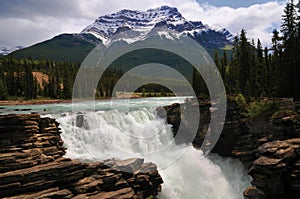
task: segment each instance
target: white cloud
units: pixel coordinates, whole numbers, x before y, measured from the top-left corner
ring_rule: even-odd
[[[256,39],[259,38],[263,41],[264,44],[270,44],[270,30],[274,29],[279,27],[281,22],[281,17],[283,13],[284,3],[272,2],[267,3],[254,5],[247,8],[237,8],[237,9],[226,7],[216,8],[208,5],[204,6],[204,10],[203,14],[201,18],[207,23],[214,26],[220,27],[224,27],[231,31],[234,34],[239,33],[243,29],[247,29],[248,37]]]
[[[10,1],[6,1],[5,5],[0,5],[3,9],[0,8],[0,46],[30,45],[43,40],[48,39],[61,33],[69,32],[79,32],[85,27],[94,21],[97,17],[123,9],[127,9],[144,10],[161,6],[166,5],[177,7],[184,17],[191,20],[200,20],[204,23],[214,27],[226,28],[234,34],[239,33],[242,28],[246,29],[249,37],[256,39],[260,37],[264,44],[270,43],[270,30],[280,24],[283,8],[285,3],[271,2],[263,4],[255,5],[245,8],[215,7],[208,4],[200,4],[193,0],[185,0],[184,3],[180,0],[159,0],[155,1],[151,0],[128,0],[124,1],[90,0],[89,1],[75,0],[71,2],[68,0],[52,0],[46,5],[30,0],[26,2],[19,1],[18,4],[9,4]]]
[[[25,46],[32,45],[38,42],[44,41],[53,37],[59,34],[66,33],[71,33],[78,32],[78,30],[83,29],[90,21],[84,19],[64,18],[42,17],[38,17],[33,19],[12,18],[6,19],[0,19],[0,27],[5,27],[0,29],[0,46],[5,46],[12,47],[18,45],[23,45]]]

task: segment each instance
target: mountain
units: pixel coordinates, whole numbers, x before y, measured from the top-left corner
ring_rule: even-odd
[[[97,44],[102,42],[90,34],[86,35],[87,34],[61,34],[51,39],[34,45],[24,49],[13,52],[12,56],[16,58],[30,57],[33,59],[39,59],[59,61],[78,62],[82,62],[86,56]]]
[[[23,49],[25,47],[21,46],[17,46],[12,48],[0,47],[0,55],[7,55],[17,50]]]
[[[99,43],[107,44],[110,40],[113,37],[119,33],[129,30],[138,32],[141,34],[146,34],[155,28],[166,28],[178,32],[178,34],[186,34],[197,41],[211,53],[216,49],[221,49],[227,47],[228,45],[232,45],[233,36],[227,29],[213,29],[199,21],[190,21],[184,18],[176,8],[167,6],[161,6],[160,8],[150,9],[146,11],[128,10],[122,10],[118,12],[99,17],[95,22],[83,29],[81,33],[75,34],[65,34],[59,35],[51,39],[12,53],[13,56],[18,58],[31,56],[34,59],[50,59],[60,61],[76,61],[81,62],[92,49]]]
[[[187,34],[193,38],[205,47],[210,48],[223,48],[224,46],[232,44],[233,36],[226,29],[222,29],[216,30],[211,28],[199,21],[188,21],[178,12],[177,8],[167,6],[163,6],[155,9],[150,9],[146,11],[126,10],[122,10],[116,13],[111,14],[99,17],[95,22],[84,29],[80,34],[92,34],[104,42],[108,40],[113,36],[118,33],[129,30],[146,33],[151,31],[154,28],[158,28],[160,27],[170,29],[182,34]]]

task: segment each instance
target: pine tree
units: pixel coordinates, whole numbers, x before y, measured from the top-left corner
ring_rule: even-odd
[[[289,45],[292,40],[294,40],[296,33],[297,22],[297,18],[296,9],[294,4],[294,0],[289,0],[284,10],[284,14],[282,20],[283,20],[281,28],[281,30],[283,34],[283,38],[285,47],[288,47],[285,45]]]
[[[220,71],[220,67],[221,63],[220,65],[220,59],[218,54],[218,50],[216,49],[214,53],[214,60],[215,64]]]
[[[57,98],[57,81],[56,76],[55,78],[52,74],[49,78],[48,91],[48,93],[49,97],[53,98]]]
[[[296,62],[298,55],[295,49],[297,49],[297,20],[296,8],[293,0],[289,0],[284,10],[283,21],[281,28],[283,35],[283,62],[280,69],[281,73],[280,75],[281,79],[280,78],[281,95],[288,97],[292,97],[299,98],[298,86],[297,67],[297,62]]]
[[[2,79],[0,79],[0,100],[4,100],[8,99],[8,92],[7,88]]]
[[[297,96],[296,97],[297,101],[298,100],[300,99],[300,65],[300,46],[300,0],[299,0],[297,6],[296,5],[297,9],[297,27],[296,44],[296,49],[295,49],[297,57],[296,55],[296,59],[295,62],[296,64],[296,85],[295,92]]]
[[[201,96],[202,92],[201,94],[201,77],[199,73],[195,67],[193,67],[193,71],[192,84],[193,89],[196,95],[197,96]]]
[[[264,89],[267,95],[268,96],[272,96],[272,92],[273,84],[275,84],[271,82],[275,81],[279,81],[276,79],[272,79],[272,74],[273,76],[270,66],[270,61],[271,55],[269,55],[269,50],[266,46],[264,49],[264,66],[265,70]]]
[[[5,68],[3,64],[5,63],[1,62],[0,63],[0,100],[4,100],[8,99],[8,91],[6,83],[6,78],[5,71],[4,67]]]
[[[238,62],[240,70],[240,77],[239,81],[241,86],[242,86],[242,91],[245,91],[245,87],[247,83],[248,80],[249,82],[250,72],[250,66],[249,59],[250,61],[249,45],[250,47],[248,40],[247,42],[246,32],[243,28],[240,35],[239,48],[239,52],[240,56],[238,58]]]
[[[23,83],[24,89],[24,95],[27,99],[31,99],[35,96],[36,96],[35,92],[35,88],[33,74],[32,67],[28,61],[26,59],[24,62],[24,85]]]
[[[265,87],[265,76],[266,72],[265,70],[265,66],[263,62],[263,52],[262,45],[259,39],[258,40],[256,50],[256,55],[257,57],[255,65],[256,64],[255,70],[256,70],[256,89],[256,96],[261,96],[263,92],[263,87]]]
[[[223,50],[223,56],[221,60],[221,67],[220,72],[223,80],[225,83],[227,79],[226,78],[226,70],[228,63],[227,59],[227,55],[226,50]]]
[[[239,37],[237,36],[234,37],[233,51],[231,60],[230,64],[228,68],[228,73],[226,76],[227,83],[226,81],[227,88],[227,92],[232,94],[239,93],[241,92],[240,83],[240,71],[241,71],[239,63],[240,52],[239,47]]]
[[[71,99],[72,97],[71,79],[72,78],[68,75],[67,71],[64,72],[63,81],[63,98],[66,99]]]

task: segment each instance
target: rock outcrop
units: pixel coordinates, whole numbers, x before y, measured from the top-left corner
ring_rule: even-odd
[[[268,198],[276,198],[280,199],[287,198],[299,198],[300,194],[300,138],[296,138],[292,139],[288,139],[288,140],[268,142],[262,145],[258,149],[258,157],[253,163],[253,164],[249,170],[249,173],[253,179],[251,183],[258,189],[262,190]]]
[[[0,198],[25,198],[29,199],[42,198],[100,198],[144,198],[151,197],[156,198],[161,189],[162,180],[154,163],[144,163],[144,159],[138,159],[118,160],[112,159],[91,163],[86,163],[62,157],[66,149],[63,145],[60,135],[61,132],[58,124],[54,119],[46,118],[42,118],[37,114],[28,114],[26,115],[12,115],[0,116],[0,185]]]
[[[300,115],[294,111],[289,101],[277,99],[277,103],[283,108],[275,113],[261,114],[250,119],[241,114],[245,111],[239,104],[232,95],[227,98],[227,114],[222,133],[217,143],[211,151],[223,156],[232,157],[241,160],[249,170],[249,174],[252,178],[252,186],[247,188],[244,193],[244,198],[249,199],[274,198],[275,199],[290,199],[299,198],[300,192],[300,151],[299,147],[300,135]],[[199,100],[199,104],[194,100],[185,103],[181,106],[190,106],[189,108],[200,108],[200,120],[197,134],[192,144],[197,148],[201,147],[203,140],[207,133],[211,115],[210,114],[211,103],[208,101]],[[158,108],[158,113],[161,117],[165,117],[168,123],[173,125],[174,136],[180,125],[186,125],[184,119],[181,123],[181,113],[180,104],[173,104],[173,105]]]

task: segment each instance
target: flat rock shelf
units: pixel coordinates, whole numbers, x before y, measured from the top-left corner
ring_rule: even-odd
[[[99,199],[110,198],[156,198],[161,189],[161,185],[163,181],[157,170],[157,166],[153,163],[144,163],[144,159],[135,158],[123,160],[110,159],[91,163],[87,163],[63,157],[65,153],[66,149],[60,136],[61,132],[59,127],[59,123],[54,119],[48,118],[41,118],[39,114],[15,114],[11,115],[0,116],[0,198],[23,198],[27,199],[44,198],[95,198]]]

